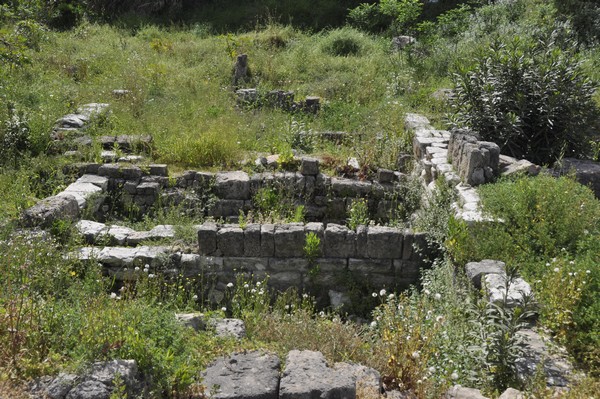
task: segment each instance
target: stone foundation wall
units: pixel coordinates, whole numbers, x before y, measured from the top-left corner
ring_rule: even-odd
[[[307,158],[301,160],[298,171],[286,172],[269,172],[250,174],[240,171],[214,173],[188,170],[176,178],[169,178],[166,165],[150,165],[145,167],[129,164],[83,164],[71,167],[76,169],[77,173],[95,174],[108,179],[107,191],[116,206],[126,210],[135,210],[141,214],[147,213],[154,207],[165,207],[181,206],[186,212],[200,216],[207,216],[231,222],[237,222],[240,211],[247,212],[255,209],[254,197],[259,190],[267,188],[280,192],[296,205],[304,206],[306,220],[330,223],[345,223],[348,210],[356,199],[361,198],[366,200],[371,219],[384,223],[393,218],[402,200],[396,192],[397,186],[405,176],[397,172],[380,170],[376,179],[372,181],[362,181],[348,178],[332,177],[320,173],[318,160]],[[102,221],[102,212],[95,217]]]
[[[455,130],[451,132],[448,144],[448,160],[451,161],[459,176],[462,182],[474,186],[493,181],[499,174],[499,168],[500,150],[498,145],[492,142],[479,141],[473,132],[466,130]]]

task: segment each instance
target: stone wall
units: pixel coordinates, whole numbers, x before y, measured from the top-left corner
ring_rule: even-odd
[[[297,171],[253,173],[249,174],[243,171],[221,172],[214,173],[189,170],[176,177],[168,177],[167,165],[151,165],[143,167],[126,163],[104,164],[83,164],[71,166],[78,173],[94,174],[108,179],[107,190],[113,202],[110,207],[146,214],[154,207],[166,207],[181,206],[186,212],[200,216],[207,216],[231,222],[237,222],[240,211],[247,212],[255,208],[254,197],[259,190],[269,188],[280,192],[296,205],[304,206],[306,220],[335,223],[346,223],[348,209],[357,198],[366,199],[371,219],[381,222],[388,222],[403,200],[396,193],[397,186],[405,176],[397,172],[381,170],[374,181],[362,181],[354,179],[328,176],[320,173],[319,162],[311,158],[302,158]],[[102,221],[102,215],[98,213],[97,218]]]

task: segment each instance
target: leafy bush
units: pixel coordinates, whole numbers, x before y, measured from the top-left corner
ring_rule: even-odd
[[[360,198],[354,200],[349,208],[348,213],[349,217],[347,222],[350,229],[354,230],[360,225],[368,225],[370,221],[369,215],[368,202],[364,199]]]
[[[2,140],[1,141],[0,155],[2,155],[3,161],[1,162],[8,162],[12,161],[16,167],[19,163],[20,157],[24,155],[28,149],[30,140],[30,129],[28,119],[24,112],[20,110],[18,112],[13,105],[9,103],[9,117],[5,122],[3,128],[0,132]]]
[[[421,13],[424,4],[419,0],[380,0],[378,4],[372,4],[364,3],[353,9],[351,9],[348,16],[351,22],[358,27],[365,29],[373,30],[382,27],[390,30],[395,34],[401,33],[405,34],[409,33],[414,27]]]
[[[508,43],[495,42],[488,51],[476,59],[474,68],[454,74],[456,88],[453,100],[455,111],[455,124],[469,127],[479,133],[482,139],[497,142],[503,152],[518,158],[526,158],[538,164],[549,164],[563,156],[580,157],[586,156],[589,149],[586,138],[589,127],[598,118],[598,109],[592,98],[596,86],[581,72],[580,63],[574,54],[556,47],[553,41],[535,42],[516,37]]]

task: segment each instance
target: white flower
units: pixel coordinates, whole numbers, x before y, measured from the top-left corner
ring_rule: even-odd
[[[119,290],[120,292],[121,290],[121,292],[125,290],[125,286],[122,286]]]
[[[149,269],[145,269],[143,270],[145,273],[149,273]]]
[[[430,290],[426,289],[423,291],[425,295],[430,295],[431,294]]]
[[[261,282],[260,281],[256,283],[256,286],[259,287],[261,286]]]
[[[285,305],[285,309],[288,310],[290,309],[290,306],[289,305]]]
[[[569,262],[570,265],[574,265],[576,263],[572,260],[570,261]]]
[[[394,298],[396,296],[392,293],[388,295],[388,299],[390,300]]]
[[[253,288],[253,290],[252,288],[250,292],[253,294],[257,292],[256,289]]]
[[[376,321],[372,321],[370,324],[371,329],[372,328],[375,328],[377,326],[377,322]]]
[[[439,322],[443,321],[443,317],[444,318],[442,315],[438,315],[435,320],[439,323]]]
[[[117,294],[113,292],[113,293],[110,294],[110,298],[112,299],[116,299],[117,298]]]
[[[385,289],[381,289],[379,293],[380,296],[384,296],[386,295],[386,291]]]
[[[198,298],[198,295],[193,295],[192,299],[195,300],[199,299]]]
[[[320,317],[325,317],[325,312],[324,311],[320,311],[319,314]]]
[[[243,287],[247,289],[248,287],[249,289],[249,285],[248,284],[244,284],[244,286]]]
[[[586,274],[590,274],[592,272],[590,270],[586,270]]]
[[[128,271],[128,268],[126,267],[122,270],[127,271]]]
[[[135,271],[139,271],[140,269],[141,268],[136,266],[134,269]]]
[[[419,359],[420,357],[420,353],[418,351],[414,351],[411,355],[412,358],[415,359]]]
[[[145,264],[144,268],[147,269],[149,269],[150,265],[149,267],[149,264]]]
[[[436,300],[440,300],[441,298],[441,294],[437,293],[434,295],[434,297]]]
[[[378,296],[379,295],[375,292],[373,292],[372,294],[372,298],[373,296],[374,298]]]
[[[227,309],[226,307],[222,307],[221,309],[224,313],[225,311],[226,313]]]
[[[558,272],[561,270],[557,267],[556,266],[553,270],[555,271],[553,272]]]
[[[457,380],[459,377],[458,373],[455,371],[451,374],[450,378],[453,380]]]
[[[550,263],[548,262],[544,265],[548,267],[550,266]]]
[[[430,366],[432,367],[428,367],[430,368],[428,369],[430,373],[434,373],[436,370],[437,369],[433,366]]]
[[[154,278],[155,276],[155,274],[150,274],[149,273],[148,278]]]
[[[260,294],[258,295],[263,295],[264,294],[264,290],[262,288],[258,293]]]
[[[305,294],[302,295],[303,298],[306,299],[310,296],[309,295],[305,293]]]
[[[232,288],[234,284],[231,282],[230,281],[227,285],[228,288]]]

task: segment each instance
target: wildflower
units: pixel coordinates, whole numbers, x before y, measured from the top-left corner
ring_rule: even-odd
[[[371,328],[375,328],[377,326],[377,322],[376,321],[372,321],[370,325]]]
[[[256,286],[259,287],[261,286],[261,282],[260,281],[256,283]]]
[[[384,296],[386,295],[386,291],[387,290],[384,289],[380,290],[379,295],[383,297]]]
[[[420,353],[418,351],[414,351],[411,355],[412,358],[415,359],[419,359],[420,357]]]
[[[226,307],[222,307],[221,309],[224,313],[225,311],[226,313],[227,309]]]
[[[149,269],[150,265],[149,267],[149,264],[145,264],[144,268],[147,269]]]
[[[133,269],[136,271],[139,271],[140,269],[141,268],[137,266]]]
[[[590,274],[592,272],[589,270],[590,269],[586,270],[586,274]]]
[[[144,269],[145,274],[146,273],[149,273],[149,269]]]
[[[110,294],[110,298],[112,299],[116,299],[117,298],[117,294],[113,292],[113,293]]]
[[[439,322],[443,321],[443,317],[444,318],[442,315],[438,315],[435,320],[439,323]]]
[[[390,300],[394,298],[396,296],[392,293],[388,295],[388,299]]]
[[[257,292],[256,289],[253,288],[253,290],[252,288],[250,292],[253,294]]]
[[[290,309],[290,306],[289,305],[285,305],[285,309],[288,310]]]
[[[128,268],[126,267],[122,270],[127,271],[128,271]]]
[[[429,367],[428,371],[431,373],[434,373],[436,370],[434,366],[430,366],[432,367]]]
[[[457,372],[455,371],[451,374],[450,378],[453,380],[457,380],[459,377]]]
[[[372,298],[373,296],[374,298],[378,296],[379,295],[375,292],[373,292],[372,294]]]
[[[155,276],[155,274],[150,274],[149,273],[148,278],[154,278]]]
[[[422,380],[420,379],[419,380],[418,379],[416,383],[418,384],[421,384],[422,382]]]
[[[198,299],[198,295],[193,295],[192,298],[193,300],[197,300]]]
[[[423,291],[425,295],[430,295],[431,294],[430,290],[426,289]]]
[[[441,294],[437,293],[434,295],[434,297],[436,300],[440,300],[441,298]]]
[[[228,288],[232,288],[233,287],[233,283],[231,282],[230,281],[227,285]]]
[[[560,269],[557,267],[556,266],[553,270],[555,271],[553,272],[559,272]]]
[[[319,314],[320,317],[325,317],[325,312],[324,311],[320,311]]]
[[[121,290],[121,292],[125,290],[125,286],[122,286],[119,290],[120,292]]]
[[[548,268],[550,265],[550,263],[548,262],[545,264]]]
[[[309,295],[305,293],[305,294],[302,295],[303,298],[306,299],[310,296]]]
[[[570,265],[574,265],[576,263],[572,260],[570,261],[569,262]]]
[[[244,284],[244,288],[247,288],[245,289],[249,288],[249,285],[248,284]]]

